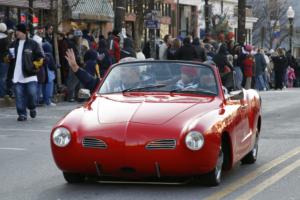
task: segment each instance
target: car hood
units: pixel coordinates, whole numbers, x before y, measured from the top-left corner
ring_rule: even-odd
[[[208,112],[210,108],[206,105],[214,99],[211,97],[197,97],[175,96],[160,95],[154,96],[134,96],[112,95],[108,95],[104,96],[98,97],[95,103],[97,104],[98,120],[100,124],[122,123],[124,122],[139,123],[143,124],[160,125],[166,123],[180,114],[200,104],[205,104],[201,110],[201,114],[202,113]]]

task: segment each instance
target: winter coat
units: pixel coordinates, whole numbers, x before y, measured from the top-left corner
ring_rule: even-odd
[[[194,47],[190,44],[185,44],[182,47],[181,46],[177,52],[176,57],[178,60],[196,60],[197,58],[197,53]]]
[[[121,59],[127,57],[136,57],[136,54],[133,48],[133,41],[129,38],[125,38],[124,41],[124,46],[122,50],[121,51]]]
[[[258,76],[263,74],[265,70],[267,64],[265,58],[263,57],[265,56],[260,53],[256,53],[258,54],[255,54],[254,59],[255,57],[255,72],[256,74],[254,75]]]
[[[44,55],[42,50],[38,43],[34,41],[31,39],[26,39],[24,45],[23,49],[22,62],[22,71],[25,78],[28,77],[32,76],[37,75],[38,70],[35,67],[33,63],[34,61],[38,61],[43,58],[44,58]],[[13,64],[11,64],[7,75],[8,79],[12,79],[14,74],[15,68],[15,63],[17,59],[17,56],[19,44],[19,40],[17,40],[11,44],[11,48],[14,48],[15,53],[15,57],[12,61]]]
[[[284,56],[274,56],[276,57],[271,57],[272,60],[274,65],[274,71],[277,72],[283,73],[285,69],[286,70],[288,66],[288,61],[286,57]]]
[[[196,51],[197,56],[197,60],[202,61],[200,62],[205,62],[207,59],[207,55],[204,48],[201,47],[200,44],[199,38],[195,38],[193,42],[193,45]]]
[[[45,58],[43,66],[44,67],[40,70],[45,70],[46,78],[45,76],[45,83],[48,83],[54,81],[55,77],[55,72],[57,68],[56,65],[53,55],[53,50],[52,45],[48,42],[44,42],[42,46],[45,54]]]
[[[100,67],[100,71],[101,77],[103,77],[108,69],[113,63],[111,55],[109,53],[109,49],[108,51],[106,40],[102,39],[100,39],[99,42],[98,52],[99,56],[103,59],[99,60],[98,59],[98,63]]]
[[[295,72],[293,68],[291,67],[289,67],[287,71],[288,80],[295,80],[296,78]]]
[[[95,50],[88,50],[85,55],[84,58],[85,64],[85,68],[88,73],[94,77],[100,77],[100,72],[99,67],[97,61],[98,54],[97,53]]]
[[[113,63],[113,64],[119,62],[121,54],[120,52],[121,50],[120,51],[119,39],[116,37],[111,38],[108,42],[108,51],[110,56],[111,56]]]
[[[220,73],[224,73],[225,69],[225,66],[229,67],[232,71],[233,67],[232,64],[228,61],[227,52],[227,51],[226,47],[222,45],[220,48],[219,52],[213,57],[213,61],[215,62],[217,67],[218,67]]]
[[[177,57],[176,57],[178,49],[170,47],[170,48],[167,49],[167,59],[170,60],[177,60]]]
[[[244,73],[245,77],[252,77],[253,75],[254,62],[253,58],[249,57],[245,59],[244,58],[243,65]]]
[[[3,33],[0,33],[0,48],[1,46],[0,51],[0,63],[6,62],[6,61],[5,57],[6,58],[8,54],[9,41],[7,35]]]

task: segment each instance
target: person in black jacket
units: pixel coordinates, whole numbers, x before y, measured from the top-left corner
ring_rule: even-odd
[[[183,46],[179,48],[178,52],[177,53],[176,58],[179,60],[196,60],[197,58],[197,53],[194,46],[191,43],[191,39],[190,37],[186,37],[183,41]]]
[[[9,42],[8,37],[6,34],[7,28],[6,24],[2,23],[0,23],[0,62],[0,97],[4,97],[5,96],[7,92],[6,91],[7,87],[6,86],[6,79],[8,67],[8,50]]]
[[[233,81],[233,68],[232,64],[228,61],[228,56],[227,58],[228,53],[227,48],[225,44],[222,44],[219,49],[218,53],[213,57],[213,61],[214,61],[216,65],[219,70],[223,85],[229,90],[234,89],[234,88],[236,86],[232,85]]]
[[[195,39],[194,37],[193,43],[192,43],[195,48],[197,55],[197,60],[201,62],[205,62],[207,60],[207,56],[204,48],[201,47],[200,40],[197,36]]]
[[[133,47],[133,43],[132,39],[127,37],[127,38],[124,39],[124,46],[121,50],[121,59],[127,57],[136,57],[136,54]]]
[[[65,57],[71,69],[84,87],[84,88],[88,89],[92,92],[94,92],[100,82],[100,78],[96,77],[94,77],[88,73],[85,69],[79,67],[79,65],[77,64],[75,55],[73,49],[68,49]],[[130,79],[122,79],[127,82],[129,83],[127,84],[139,84],[139,81],[136,82],[134,81],[140,78],[134,78],[132,73],[127,74],[132,78]],[[118,61],[120,62],[133,61],[137,59],[132,57],[128,57]]]
[[[56,104],[52,102],[53,93],[54,89],[54,81],[56,77],[55,74],[56,69],[57,69],[53,54],[53,48],[49,42],[44,42],[42,45],[45,54],[45,58],[42,70],[46,71],[45,72],[45,81],[43,85],[42,83],[42,88],[43,100],[46,106],[55,106]]]
[[[222,44],[219,49],[218,53],[213,57],[213,61],[215,62],[217,67],[218,67],[219,71],[221,74],[224,73],[225,69],[225,66],[229,67],[230,69],[234,69],[233,68],[232,64],[228,61],[228,56],[227,58],[228,52],[226,46],[223,44]]]
[[[275,90],[279,89],[282,90],[283,88],[283,83],[284,79],[283,79],[285,74],[284,74],[288,66],[288,61],[285,55],[284,56],[284,51],[281,49],[279,49],[277,50],[278,56],[272,56],[271,58],[274,64],[275,80]]]
[[[109,53],[109,52],[106,40],[105,39],[101,39],[99,40],[98,51],[99,55],[98,59],[98,63],[100,67],[100,76],[103,77],[104,77],[106,73],[109,68],[113,63],[113,59]]]
[[[19,116],[17,120],[19,121],[23,121],[27,120],[27,113],[26,106],[30,111],[30,115],[32,118],[36,118],[37,88],[37,77],[36,75],[40,68],[42,68],[44,55],[38,43],[32,40],[27,38],[27,28],[25,24],[18,24],[16,27],[16,36],[17,40],[10,46],[11,60],[12,64],[10,66],[8,73],[8,78],[12,80],[14,84],[14,88],[16,100],[16,106],[17,112]]]

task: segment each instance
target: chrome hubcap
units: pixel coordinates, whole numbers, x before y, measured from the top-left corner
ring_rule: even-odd
[[[258,139],[256,139],[256,142],[254,147],[252,151],[253,158],[254,156],[256,158],[257,157],[258,147]]]
[[[221,151],[218,158],[217,164],[215,169],[216,177],[217,180],[220,181],[221,177],[222,168],[224,156],[223,158],[223,152]]]

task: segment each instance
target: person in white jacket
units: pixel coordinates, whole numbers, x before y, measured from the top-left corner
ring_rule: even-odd
[[[164,43],[159,47],[159,60],[167,60],[167,50],[171,44],[171,36],[167,34],[166,36],[165,34],[163,41],[164,39]]]

